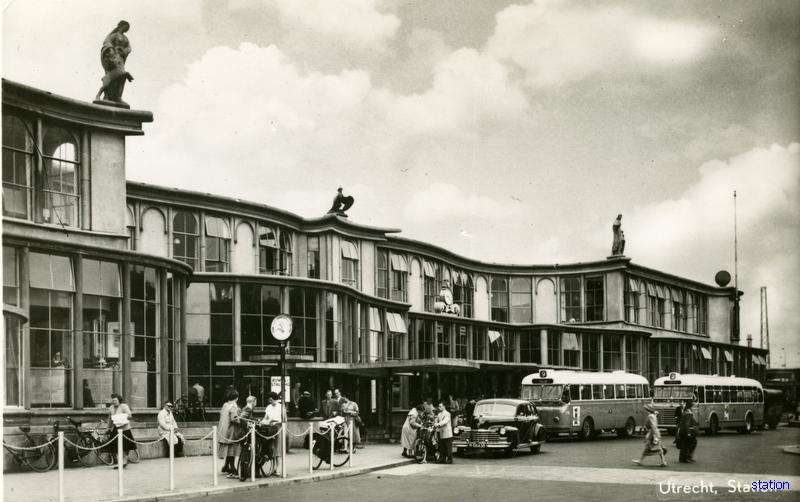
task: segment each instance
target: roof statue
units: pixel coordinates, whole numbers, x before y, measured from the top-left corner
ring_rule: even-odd
[[[611,255],[614,256],[620,256],[624,255],[625,241],[624,233],[621,228],[621,224],[622,214],[618,214],[618,215],[612,226],[613,236],[612,250]]]
[[[128,56],[132,50],[128,39],[125,34],[130,28],[130,24],[123,20],[106,36],[100,51],[101,61],[105,74],[102,78],[102,85],[95,98],[95,103],[124,108],[131,108],[121,98],[126,81],[133,81],[132,75],[126,71],[125,64]]]
[[[352,206],[354,202],[354,198],[351,196],[344,196],[342,192],[344,188],[338,187],[337,194],[334,199],[331,207],[327,214],[334,214],[338,216],[347,217],[346,211]]]

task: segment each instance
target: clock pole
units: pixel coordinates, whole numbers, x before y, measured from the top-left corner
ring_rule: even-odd
[[[280,398],[281,396],[282,423],[286,424],[287,420],[286,409],[285,388],[286,366],[286,341],[282,340],[280,343],[280,355],[281,377]]]

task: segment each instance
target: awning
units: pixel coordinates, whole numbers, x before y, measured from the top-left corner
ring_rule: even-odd
[[[461,272],[461,275],[462,285],[467,286],[470,282],[470,278],[469,274],[465,272]]]
[[[710,360],[711,359],[711,355],[710,350],[704,347],[701,347],[701,351],[704,359]]]
[[[346,259],[357,260],[359,259],[357,247],[352,242],[348,241],[342,241],[341,246],[341,251],[342,257]]]
[[[489,330],[488,332],[488,336],[490,343],[496,343],[500,346],[504,346],[505,344],[502,333],[498,331],[493,330]]]
[[[733,362],[733,359],[732,352],[728,350],[725,350],[724,352],[724,356],[727,362]]]
[[[430,277],[435,277],[435,268],[433,264],[431,262],[425,261],[424,264],[424,275]]]
[[[757,355],[756,354],[752,354],[751,357],[752,362],[757,365],[761,363],[760,362]]]
[[[389,331],[397,333],[407,333],[406,325],[404,319],[401,314],[397,313],[387,312],[386,315],[386,319],[389,327]]]
[[[227,223],[220,218],[211,216],[206,216],[205,219],[206,236],[230,239],[230,232]]]
[[[670,288],[670,289],[672,296],[673,301],[677,301],[681,303],[684,303],[684,296],[682,291],[676,288]]]
[[[562,346],[563,350],[579,350],[579,347],[576,333],[562,333]]]
[[[382,331],[380,313],[378,309],[374,307],[370,307],[370,331]]]
[[[652,296],[654,297],[656,296],[656,292],[654,287],[653,284],[652,284],[648,282],[646,284],[648,295],[648,296]]]
[[[630,290],[633,291],[638,291],[638,282],[637,280],[632,278],[628,278],[628,285]]]
[[[762,366],[766,366],[766,361],[764,357],[762,356],[758,356],[759,361]]]
[[[657,297],[662,299],[666,298],[665,288],[664,287],[660,285],[656,285],[656,295]]]
[[[405,257],[398,255],[391,254],[391,266],[393,270],[397,271],[408,272],[407,263]]]

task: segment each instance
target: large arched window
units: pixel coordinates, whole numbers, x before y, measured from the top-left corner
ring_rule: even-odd
[[[281,229],[280,234],[279,273],[288,276],[292,274],[292,245],[290,233]]]
[[[211,216],[205,216],[205,239],[206,246],[205,267],[205,271],[210,272],[223,272],[228,271],[230,244],[230,232],[227,222],[220,218]]]
[[[194,214],[184,211],[179,211],[174,214],[173,221],[173,258],[185,262],[196,270],[198,267],[198,245],[199,231],[197,218]]]
[[[509,304],[508,283],[507,279],[500,277],[496,278],[493,278],[491,282],[491,318],[493,321],[504,322],[509,322],[509,314],[508,310]]]
[[[79,154],[77,142],[73,134],[60,127],[50,127],[45,129],[42,152],[44,164],[42,186],[42,218],[45,222],[68,226],[78,226],[80,200],[79,193]]]
[[[259,272],[267,274],[277,274],[279,269],[278,257],[279,253],[278,236],[276,228],[265,226],[259,226]]]
[[[126,218],[126,230],[128,234],[128,249],[133,250],[137,249],[136,236],[136,219],[134,215],[134,209],[127,205],[125,214]]]
[[[353,242],[347,241],[342,241],[341,246],[341,278],[342,282],[355,288],[358,287],[358,267],[359,259],[358,248]]]
[[[3,215],[17,218],[30,219],[31,215],[31,198],[32,182],[31,177],[35,142],[31,134],[31,126],[20,118],[12,115],[4,115],[2,136],[3,148],[2,170],[3,190]]]

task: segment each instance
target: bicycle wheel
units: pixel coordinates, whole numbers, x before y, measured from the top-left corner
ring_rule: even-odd
[[[77,443],[78,447],[75,448],[75,454],[82,465],[90,467],[96,464],[98,460],[97,451],[95,449],[95,442],[92,437],[81,436]]]
[[[324,461],[328,461],[330,454],[330,442],[327,437],[315,433],[314,444],[312,448],[312,456],[313,454],[312,465],[313,469],[318,469]]]
[[[422,439],[415,439],[415,440],[412,446],[412,453],[417,463],[421,463],[426,460],[427,456],[427,449],[425,443]]]
[[[139,463],[140,459],[140,455],[138,449],[132,449],[134,450],[130,450],[127,454],[127,457],[128,461],[134,464],[135,464]]]
[[[336,439],[336,446],[334,450],[334,456],[332,460],[334,467],[339,467],[345,464],[349,460],[350,456],[350,442],[349,438],[345,437],[340,437]]]
[[[104,464],[109,466],[116,463],[116,459],[114,454],[108,451],[98,451],[97,456],[100,461]]]
[[[55,449],[52,444],[45,444],[37,445],[35,441],[31,440],[25,442],[25,447],[28,448],[39,446],[39,448],[32,450],[22,450],[21,455],[23,463],[36,472],[45,472],[50,470],[55,464],[57,460],[56,458]]]

